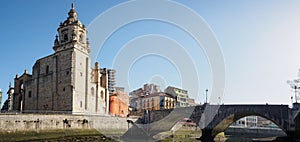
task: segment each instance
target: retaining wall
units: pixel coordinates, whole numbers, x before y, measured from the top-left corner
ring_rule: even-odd
[[[0,114],[0,132],[5,132],[28,131],[39,131],[44,130],[67,129],[95,129],[104,131],[107,130],[126,130],[130,127],[127,122],[127,118],[107,116],[83,115],[57,114],[48,114],[50,115],[42,114]]]

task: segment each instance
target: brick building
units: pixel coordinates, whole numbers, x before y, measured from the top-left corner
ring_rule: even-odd
[[[155,93],[154,93],[141,97],[142,107],[142,111],[145,110],[158,110],[171,109],[176,107],[176,101],[174,97],[165,93],[161,92],[157,92]]]
[[[115,93],[114,91],[110,97],[110,110],[109,108],[110,115],[125,117],[126,116],[129,114],[129,98],[128,94],[122,91],[115,91]]]
[[[144,84],[143,87],[132,91],[132,92],[129,93],[130,99],[130,106],[133,110],[134,111],[141,111],[142,109],[142,102],[141,98],[144,96],[155,93],[157,93],[161,92],[160,86],[153,84]]]
[[[196,106],[197,105],[195,101],[195,99],[189,98],[188,99],[188,105],[191,106]]]

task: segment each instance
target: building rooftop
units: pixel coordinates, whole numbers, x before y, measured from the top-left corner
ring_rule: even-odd
[[[161,92],[155,92],[157,93],[153,93],[148,95],[142,96],[144,97],[148,97],[161,96],[172,97],[173,99],[173,96],[169,94]]]

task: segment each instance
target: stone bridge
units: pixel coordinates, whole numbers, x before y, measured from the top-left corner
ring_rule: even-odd
[[[135,140],[135,136],[133,135],[133,131],[138,131],[139,137],[144,138],[148,137],[150,140],[155,135],[161,132],[170,131],[176,123],[184,118],[190,118],[197,123],[202,130],[202,136],[200,139],[203,141],[209,141],[213,139],[215,135],[226,130],[232,123],[243,117],[248,116],[254,115],[263,117],[273,122],[280,128],[288,135],[292,137],[297,137],[296,131],[298,131],[295,122],[296,115],[298,111],[299,104],[294,104],[294,108],[289,108],[288,105],[227,105],[213,105],[205,104],[205,105],[193,107],[179,108],[172,110],[148,111],[150,112],[145,113],[144,118],[140,124],[134,124],[137,126],[130,129],[131,135],[125,134],[124,137],[131,140]]]
[[[294,117],[297,111],[290,108],[286,105],[219,105],[221,106],[215,105],[205,105],[205,110],[202,115],[198,125],[202,128],[202,135],[201,139],[206,141],[214,138],[214,136],[220,132],[224,132],[232,123],[246,116],[252,116],[250,115],[260,116],[269,120],[276,124],[280,128],[289,136],[294,136],[295,128],[295,124]]]

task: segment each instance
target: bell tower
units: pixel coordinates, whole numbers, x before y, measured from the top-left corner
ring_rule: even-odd
[[[76,48],[87,54],[91,53],[90,52],[89,42],[87,38],[86,39],[87,31],[85,25],[82,24],[77,18],[77,13],[74,8],[74,7],[73,3],[72,6],[69,12],[68,11],[68,16],[66,20],[62,23],[60,23],[59,27],[57,30],[58,34],[55,39],[53,48],[55,52],[57,52],[71,48]]]
[[[89,55],[90,51],[90,47],[89,43],[87,39],[87,30],[85,26],[79,21],[77,17],[77,13],[74,8],[73,3],[72,6],[68,13],[68,16],[66,20],[60,24],[57,30],[58,34],[55,39],[53,49],[55,52],[55,64],[54,66],[57,70],[58,77],[57,78],[57,88],[60,99],[56,102],[58,107],[61,104],[70,104],[70,109],[74,112],[80,113],[89,112],[93,108],[88,105],[91,101],[91,89],[90,80],[89,76],[91,72],[90,65],[90,60]],[[60,100],[72,100],[69,102],[60,102]]]

